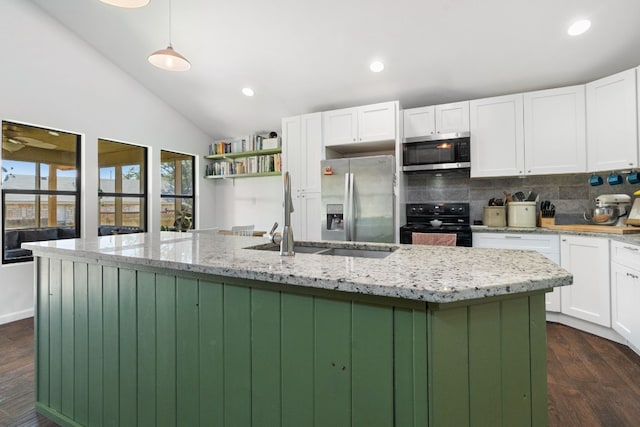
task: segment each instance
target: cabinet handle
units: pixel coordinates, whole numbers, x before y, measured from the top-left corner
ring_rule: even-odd
[[[353,138],[353,142],[357,141],[356,140],[356,138]]]
[[[505,238],[508,239],[520,239],[523,237],[521,236],[516,236],[510,235],[506,235]]]
[[[628,250],[637,252],[639,249],[635,247],[624,246],[624,248]]]
[[[522,174],[522,170],[519,170],[519,174]]]
[[[566,242],[568,240],[566,239],[562,239],[563,242]]]
[[[531,173],[531,170],[527,170],[528,173]]]

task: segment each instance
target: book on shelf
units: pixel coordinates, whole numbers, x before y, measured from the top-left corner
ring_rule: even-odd
[[[273,172],[281,172],[282,164],[282,158],[280,153],[275,154],[251,156],[232,159],[227,159],[215,161],[207,166],[206,171],[207,176],[226,176],[250,174],[255,174]]]
[[[260,135],[248,135],[246,136],[215,141],[209,147],[209,155],[219,155],[231,153],[238,153],[256,151],[267,149],[281,148],[281,137],[270,138],[266,138]]]

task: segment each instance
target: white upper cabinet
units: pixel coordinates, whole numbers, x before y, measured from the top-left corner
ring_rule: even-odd
[[[470,101],[471,162],[471,177],[489,177],[519,175],[524,174],[524,143],[523,120],[523,94],[517,94]]]
[[[323,112],[323,135],[325,147],[352,144],[385,141],[394,141],[396,137],[396,122],[398,102],[388,102],[338,110]]]
[[[285,170],[290,172],[292,185],[292,199],[294,206],[294,212],[292,216],[292,224],[296,238],[304,240],[319,240],[321,228],[320,207],[320,188],[322,149],[322,113],[316,113],[282,119],[283,138],[283,165]]]
[[[638,166],[638,147],[637,130],[638,116],[637,105],[636,70],[632,69],[586,84],[587,112],[588,171],[608,171]]]
[[[444,104],[435,106],[436,133],[444,133],[442,134],[457,132],[469,132],[469,101],[465,101],[463,102]]]
[[[324,145],[326,146],[347,144],[356,143],[358,136],[358,112],[356,108],[346,108],[348,109],[335,110],[322,113],[323,115],[323,131]]]
[[[406,138],[422,137],[431,135],[435,133],[435,106],[428,106],[426,107],[422,107],[403,110],[403,137]]]
[[[358,107],[358,142],[370,142],[392,140],[396,140],[396,103],[391,102]]]
[[[440,133],[469,132],[469,101],[454,103],[408,109],[403,111],[403,115],[404,123],[403,127],[404,133],[404,138],[424,137]]]
[[[525,171],[526,175],[585,172],[587,165],[586,159],[585,89],[583,85],[555,89],[524,93],[524,127]]]
[[[322,113],[316,113],[282,119],[283,139],[283,170],[290,172],[294,189],[316,192],[320,192],[320,163],[322,159]]]

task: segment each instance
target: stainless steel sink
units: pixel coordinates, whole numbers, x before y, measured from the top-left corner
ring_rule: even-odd
[[[324,255],[345,256],[352,257],[375,258],[384,258],[391,254],[395,248],[388,251],[386,247],[385,250],[378,250],[347,248],[330,248],[318,253]]]
[[[380,246],[370,247],[366,249],[362,248],[353,248],[337,247],[336,244],[307,244],[300,242],[295,244],[293,250],[297,253],[353,257],[374,258],[384,258],[394,252],[398,248],[395,246]],[[269,243],[245,248],[255,250],[279,251],[281,246],[272,243]]]
[[[315,253],[326,250],[328,248],[324,246],[317,246],[307,245],[300,243],[296,243],[293,248],[294,252],[301,253]],[[280,251],[280,245],[278,244],[268,243],[255,246],[248,247],[244,249],[275,251]]]

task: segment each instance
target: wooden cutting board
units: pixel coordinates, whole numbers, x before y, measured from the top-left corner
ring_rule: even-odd
[[[546,227],[552,229],[557,230],[561,230],[581,232],[603,233],[612,234],[633,234],[640,233],[640,227],[613,226],[601,225],[577,224],[569,224],[567,225],[553,225]]]

